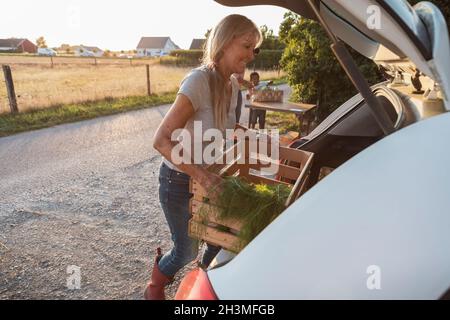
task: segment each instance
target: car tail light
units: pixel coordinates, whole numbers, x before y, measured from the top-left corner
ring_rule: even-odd
[[[203,269],[199,268],[191,272],[186,275],[182,281],[175,296],[175,300],[218,300],[216,295],[209,280],[207,273]]]

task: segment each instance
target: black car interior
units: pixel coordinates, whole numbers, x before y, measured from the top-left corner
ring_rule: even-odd
[[[384,134],[371,114],[368,106],[359,93],[337,109],[315,129],[307,136],[292,143],[290,147],[296,148],[315,153],[315,158],[310,173],[308,188],[312,187],[319,179],[321,169],[326,168],[335,169],[358,153],[384,137]],[[406,124],[405,109],[405,105],[398,95],[384,85],[381,84],[376,86],[372,87],[373,92],[379,102],[388,115],[392,125],[395,129],[399,129]]]

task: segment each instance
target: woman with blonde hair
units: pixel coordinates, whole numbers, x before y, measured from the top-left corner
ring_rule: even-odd
[[[159,199],[172,236],[173,248],[163,256],[158,248],[150,281],[145,290],[144,297],[152,300],[165,299],[164,288],[181,268],[196,259],[198,252],[198,241],[188,236],[188,223],[191,216],[189,212],[189,201],[192,195],[189,191],[189,178],[194,178],[207,190],[212,190],[222,183],[222,178],[206,170],[204,162],[193,161],[194,140],[198,142],[203,149],[209,142],[203,141],[203,134],[209,129],[218,129],[223,134],[225,130],[237,128],[235,111],[239,88],[238,78],[233,74],[244,74],[247,63],[253,60],[263,39],[260,30],[251,20],[241,15],[229,15],[223,19],[213,28],[205,44],[203,62],[201,66],[191,71],[183,80],[175,101],[163,120],[154,136],[153,146],[164,158],[160,168],[159,181]],[[219,248],[208,245],[201,258],[200,266],[207,267],[217,253]],[[174,157],[174,151],[182,144],[183,158],[189,161],[180,161]],[[193,128],[201,123],[201,133]],[[192,139],[183,139],[186,132]]]

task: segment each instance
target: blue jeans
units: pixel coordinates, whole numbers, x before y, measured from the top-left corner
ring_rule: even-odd
[[[189,191],[189,183],[190,177],[185,174],[169,168],[166,164],[162,163],[160,168],[159,181],[159,197],[161,205],[171,233],[171,237],[174,245],[172,249],[168,252],[159,260],[158,265],[162,273],[169,277],[173,277],[178,271],[197,258],[199,245],[198,240],[188,237],[188,227],[189,221],[192,216],[189,211],[189,201],[192,195]],[[204,266],[208,266],[220,249],[220,247],[207,245],[200,262]]]

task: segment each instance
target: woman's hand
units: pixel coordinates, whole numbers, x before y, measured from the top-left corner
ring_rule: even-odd
[[[253,83],[248,81],[243,78],[243,74],[235,73],[234,76],[238,81],[239,85],[246,87],[248,89],[254,88],[254,87]]]

